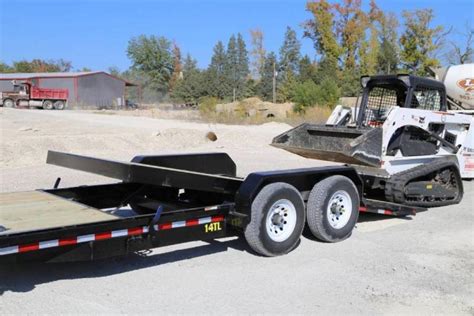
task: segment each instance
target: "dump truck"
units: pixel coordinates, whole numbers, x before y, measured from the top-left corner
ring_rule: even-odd
[[[460,203],[464,193],[462,178],[474,178],[474,117],[448,112],[445,87],[440,81],[404,75],[361,77],[363,92],[356,119],[347,115],[325,125],[303,124],[274,138],[271,145],[308,158],[336,161],[344,164],[310,168],[253,172],[243,178],[237,176],[235,162],[225,153],[135,156],[130,162],[101,159],[68,153],[48,151],[47,163],[116,179],[113,183],[60,188],[61,177],[57,178],[51,189],[0,194],[0,263],[8,264],[27,261],[61,262],[100,259],[195,240],[206,240],[232,236],[243,236],[252,250],[263,256],[285,255],[295,249],[306,225],[315,238],[324,242],[337,242],[350,238],[361,211],[392,216],[410,216],[429,208]]]
[[[10,108],[17,107],[37,107],[49,110],[55,109],[58,110],[66,109],[69,93],[68,89],[64,89],[40,88],[28,82],[24,82],[16,83],[15,81],[13,91],[0,92],[0,105]]]

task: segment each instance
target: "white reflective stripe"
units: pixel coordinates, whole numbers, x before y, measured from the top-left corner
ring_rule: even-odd
[[[78,236],[77,239],[77,243],[81,243],[85,242],[94,241],[95,239],[95,234],[89,234],[87,235]]]
[[[111,236],[112,238],[119,237],[127,236],[128,234],[128,230],[126,229],[122,229],[124,230],[116,230],[111,232]]]
[[[378,208],[377,213],[381,214],[385,214],[385,211],[380,209],[379,210]]]
[[[210,218],[212,217],[207,217],[203,218],[199,218],[198,222],[200,223],[198,224],[203,224],[210,223],[212,219]]]
[[[143,233],[148,233],[149,231],[149,227],[147,226],[143,226],[142,229]],[[155,226],[156,228],[156,225]]]
[[[216,210],[218,209],[218,206],[210,206],[212,207],[207,207],[204,209],[205,211]]]
[[[0,248],[0,255],[6,255],[16,253],[20,252],[19,251],[19,247],[17,246],[9,246],[11,247]]]
[[[178,221],[170,223],[172,224],[172,228],[174,228],[185,227],[186,225],[186,221]]]
[[[59,240],[50,240],[48,241],[43,241],[39,242],[39,248],[42,249],[54,247],[58,247],[59,245]]]

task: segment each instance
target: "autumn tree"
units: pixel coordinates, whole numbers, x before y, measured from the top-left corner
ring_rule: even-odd
[[[401,51],[400,56],[402,64],[410,72],[422,76],[428,76],[430,67],[436,67],[440,65],[440,61],[435,56],[435,54],[441,46],[443,26],[430,27],[434,16],[432,9],[423,9],[413,11],[403,11],[405,29],[400,38]]]
[[[323,70],[325,72],[319,74],[323,77],[330,77],[335,78],[338,68],[339,59],[343,51],[337,40],[334,18],[334,13],[332,9],[332,5],[325,0],[315,0],[317,1],[308,2],[305,9],[312,14],[313,18],[305,22],[304,27],[305,31],[304,35],[313,41],[314,48],[320,57],[320,64],[324,65],[323,67],[319,67],[319,70]]]
[[[368,41],[364,41],[360,54],[361,58],[360,72],[364,75],[375,75],[378,71],[378,58],[380,50],[380,44],[379,35],[382,21],[384,16],[383,12],[379,9],[374,0],[371,0],[369,5],[370,7],[369,11],[366,17],[367,28],[369,33],[369,37]]]
[[[260,74],[263,70],[265,59],[266,54],[263,41],[264,41],[264,34],[260,29],[256,28],[257,29],[250,30],[251,40],[251,48],[250,52],[251,60],[251,71],[252,77],[256,80],[260,80]]]
[[[174,41],[172,50],[173,58],[173,72],[170,79],[169,86],[169,91],[173,91],[178,82],[181,78],[182,74],[182,60],[181,51],[178,45]]]

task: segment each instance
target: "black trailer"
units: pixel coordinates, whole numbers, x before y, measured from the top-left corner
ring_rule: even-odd
[[[398,216],[413,215],[421,209],[383,201],[364,191],[364,175],[349,166],[335,166],[250,173],[246,178],[236,177],[236,165],[226,153],[219,153],[151,156],[137,156],[130,162],[121,162],[50,151],[46,162],[51,164],[93,173],[120,180],[111,184],[59,188],[60,177],[52,189],[0,194],[0,263],[31,261],[59,262],[89,260],[122,255],[132,252],[195,240],[206,240],[243,234],[252,249],[263,256],[278,256],[289,252],[296,246],[306,223],[315,237],[326,242],[335,242],[349,238],[361,211]]]

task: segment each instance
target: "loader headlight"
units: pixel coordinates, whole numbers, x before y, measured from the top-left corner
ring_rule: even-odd
[[[370,79],[370,77],[368,76],[362,76],[360,79],[361,86],[364,88],[366,87]]]

